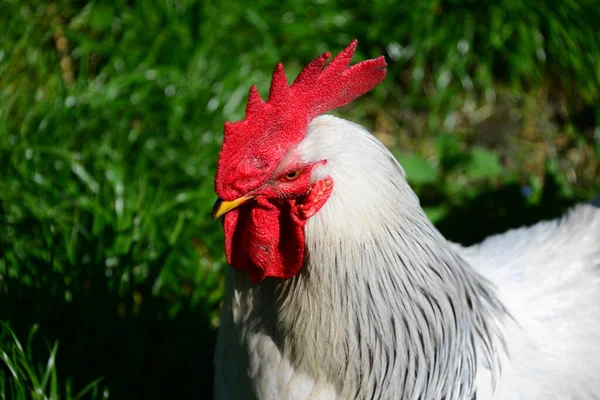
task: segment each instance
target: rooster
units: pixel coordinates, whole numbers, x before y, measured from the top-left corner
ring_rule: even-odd
[[[213,218],[223,217],[226,256],[230,265],[215,355],[215,395],[217,399],[420,399],[424,400],[455,399],[600,399],[600,210],[590,205],[578,205],[561,218],[488,238],[478,245],[466,247],[447,241],[427,218],[401,167],[386,147],[359,125],[323,114],[350,102],[380,84],[387,73],[384,56],[348,66],[358,43],[354,41],[329,63],[329,52],[308,64],[290,87],[281,63],[275,69],[266,103],[253,85],[250,89],[245,120],[225,124],[223,145],[218,160],[214,189],[219,197],[213,209]]]

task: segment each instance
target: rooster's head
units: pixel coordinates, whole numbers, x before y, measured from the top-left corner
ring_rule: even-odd
[[[295,276],[302,266],[304,255],[304,224],[325,204],[333,189],[334,183],[331,177],[318,173],[319,166],[326,164],[327,160],[305,162],[294,150],[304,139],[308,124],[319,115],[348,103],[375,87],[385,78],[386,63],[383,57],[361,62],[347,68],[358,44],[355,40],[326,66],[330,53],[323,54],[305,67],[291,86],[288,84],[282,64],[278,64],[273,74],[268,101],[263,101],[255,86],[251,87],[244,120],[232,123],[226,122],[224,128],[224,139],[217,166],[215,190],[219,197],[213,209],[213,217],[224,215],[225,248],[228,262],[233,267],[247,272],[255,283],[266,277],[289,278]]]

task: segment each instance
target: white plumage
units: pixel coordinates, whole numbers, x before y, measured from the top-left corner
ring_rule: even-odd
[[[417,197],[406,182],[404,171],[387,149],[360,126],[331,116],[320,116],[309,125],[305,139],[285,157],[278,169],[284,171],[287,160],[328,161],[313,172],[314,181],[330,175],[335,183],[333,192],[321,210],[305,225],[306,249],[305,265],[297,276],[287,280],[268,278],[256,285],[245,274],[232,269],[228,278],[215,357],[215,394],[217,399],[501,399],[600,399],[600,209],[585,205],[577,206],[561,219],[487,238],[483,243],[467,248],[446,241],[423,213]]]

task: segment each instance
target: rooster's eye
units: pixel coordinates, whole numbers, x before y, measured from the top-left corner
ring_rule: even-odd
[[[300,170],[295,170],[297,171],[290,172],[284,175],[283,178],[288,181],[291,181],[297,179],[300,175]]]

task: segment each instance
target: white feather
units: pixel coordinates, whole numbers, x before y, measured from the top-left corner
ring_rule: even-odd
[[[308,162],[327,160],[327,164],[314,172],[313,181],[331,175],[335,189],[323,209],[308,221],[305,229],[307,250],[304,268],[291,280],[267,279],[257,286],[251,283],[245,274],[232,270],[228,280],[215,359],[215,391],[217,399],[470,399],[477,395],[477,399],[600,399],[600,229],[600,210],[587,206],[576,207],[564,220],[544,223],[493,237],[469,249],[446,241],[425,216],[398,163],[386,148],[360,126],[329,116],[318,117],[309,125],[305,139],[283,160],[300,158]]]

